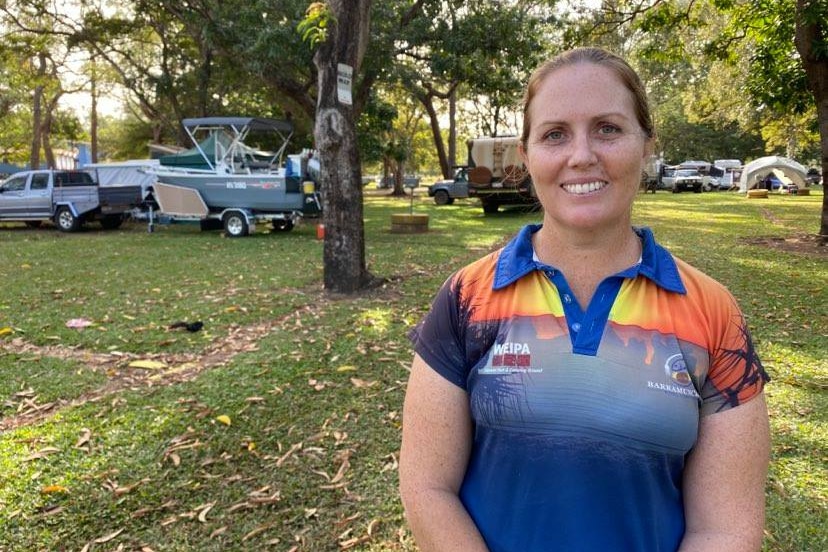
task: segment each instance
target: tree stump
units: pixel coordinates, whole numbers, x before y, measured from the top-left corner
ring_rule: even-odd
[[[397,213],[391,215],[391,233],[411,234],[416,233],[424,233],[428,231],[429,214],[409,214]]]

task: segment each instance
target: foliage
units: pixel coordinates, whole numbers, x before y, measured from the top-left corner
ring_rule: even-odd
[[[297,29],[301,36],[303,41],[307,42],[313,48],[327,40],[329,26],[336,21],[329,8],[325,2],[315,2],[310,4],[307,10],[305,19],[299,22]]]
[[[431,217],[429,234],[400,237],[388,232],[389,213],[407,210],[410,203],[377,196],[367,198],[364,214],[370,270],[387,278],[383,287],[350,299],[327,297],[321,290],[321,248],[313,224],[300,224],[292,233],[258,233],[236,241],[186,225],[160,226],[151,234],[134,222],[113,233],[91,229],[71,235],[7,224],[0,229],[0,277],[5,285],[0,307],[0,428],[0,548],[28,550],[132,549],[217,551],[268,548],[303,551],[415,551],[396,491],[401,408],[411,353],[407,334],[428,308],[434,293],[451,271],[484,254],[538,214],[512,211],[486,217],[470,199],[438,208],[419,191],[414,209]],[[813,233],[821,196],[775,196],[760,202],[725,193],[683,194],[642,194],[634,206],[634,221],[649,225],[671,250],[729,286],[745,311],[758,351],[773,379],[767,390],[773,434],[765,551],[823,550],[828,540],[824,519],[828,500],[828,397],[828,361],[824,347],[826,305],[824,258],[770,249],[750,242],[761,237],[794,238]],[[177,320],[203,320],[204,328],[197,333],[168,329]],[[83,331],[65,327],[67,319],[84,316],[94,323]]]

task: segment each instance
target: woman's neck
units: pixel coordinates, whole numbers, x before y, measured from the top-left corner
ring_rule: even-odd
[[[557,268],[563,273],[582,307],[586,307],[599,283],[605,278],[628,268],[640,261],[643,244],[630,225],[609,230],[584,232],[565,229],[546,223],[533,237],[533,246],[536,254],[540,261]]]

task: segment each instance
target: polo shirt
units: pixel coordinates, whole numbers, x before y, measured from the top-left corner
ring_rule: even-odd
[[[472,450],[459,496],[492,552],[573,551],[676,551],[685,530],[682,496],[682,474],[686,456],[696,442],[699,417],[732,408],[759,394],[767,377],[754,349],[744,318],[732,296],[722,285],[665,251],[648,228],[635,228],[644,246],[639,263],[602,281],[585,311],[578,305],[563,273],[535,257],[530,237],[541,227],[529,224],[503,248],[454,273],[439,290],[428,314],[412,333],[415,350],[433,370],[467,392],[474,429]]]

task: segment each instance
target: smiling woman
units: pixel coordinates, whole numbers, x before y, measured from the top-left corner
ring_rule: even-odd
[[[761,548],[769,435],[763,388],[767,379],[735,300],[723,286],[667,252],[648,229],[631,226],[631,208],[655,134],[641,80],[623,59],[599,48],[584,48],[566,52],[536,69],[526,89],[521,153],[543,208],[543,225],[526,225],[505,247],[455,272],[439,291],[428,314],[412,334],[415,352],[405,403],[400,470],[401,493],[412,530],[422,550],[543,551],[553,548],[591,552],[611,550],[668,551],[757,551]]]

